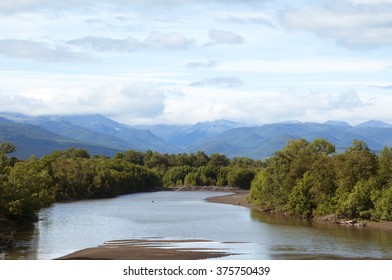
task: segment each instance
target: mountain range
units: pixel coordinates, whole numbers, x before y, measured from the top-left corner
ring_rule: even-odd
[[[0,142],[12,142],[18,148],[14,155],[19,158],[27,158],[33,155],[40,157],[55,150],[63,150],[69,147],[88,149],[91,154],[100,154],[112,156],[117,152],[128,150],[134,150],[143,151],[150,150],[162,153],[175,153],[204,151],[208,154],[217,153],[224,154],[229,157],[239,157],[244,156],[256,159],[263,159],[271,156],[278,150],[284,147],[289,139],[303,138],[311,141],[316,138],[325,138],[336,146],[339,153],[351,145],[354,139],[363,140],[368,144],[369,148],[377,152],[385,146],[392,146],[392,125],[381,121],[373,120],[353,126],[343,121],[328,121],[324,123],[304,122],[293,121],[289,122],[251,126],[225,120],[198,123],[194,125],[147,125],[129,126],[100,115],[61,116],[57,115],[33,117],[15,113],[0,113]]]

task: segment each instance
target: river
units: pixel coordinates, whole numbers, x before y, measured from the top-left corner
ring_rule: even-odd
[[[206,244],[200,241],[200,245],[222,250],[234,254],[223,259],[381,259],[392,259],[392,233],[372,228],[359,228],[319,223],[265,213],[239,206],[205,202],[206,197],[228,194],[216,192],[203,192],[160,192],[132,194],[109,199],[90,200],[55,204],[49,208],[43,209],[39,214],[39,221],[33,226],[19,232],[14,250],[6,255],[6,259],[53,259],[81,249],[98,246],[109,240],[138,239],[162,239],[173,240],[196,239],[206,240]],[[184,243],[177,246],[188,246]]]

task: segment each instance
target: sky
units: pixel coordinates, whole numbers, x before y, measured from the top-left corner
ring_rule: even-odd
[[[225,119],[246,124],[263,124],[295,120],[307,122],[324,122],[328,120],[342,120],[354,125],[369,120],[375,119],[392,123],[392,0],[210,0],[0,0],[0,111],[31,115],[74,114],[101,114],[127,124],[187,124]]]

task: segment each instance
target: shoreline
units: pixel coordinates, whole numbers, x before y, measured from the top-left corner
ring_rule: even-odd
[[[83,249],[55,259],[58,260],[202,260],[220,258],[232,255],[233,254],[223,251],[219,251],[206,247],[201,248],[197,246],[197,242],[204,242],[208,244],[209,240],[170,240],[148,239],[133,239],[127,240],[108,241],[97,247]],[[264,210],[249,204],[247,198],[249,194],[249,190],[244,190],[236,188],[221,188],[208,186],[200,187],[183,186],[171,189],[171,191],[195,191],[228,192],[227,195],[209,197],[205,199],[207,202],[234,205],[254,209],[258,211]],[[392,232],[392,222],[366,222],[365,227],[385,231]],[[195,244],[195,247],[183,248],[174,246],[181,243],[188,243]],[[345,227],[353,227],[356,225],[350,224],[340,224]],[[318,223],[331,223],[331,221],[322,221],[312,220]]]
[[[232,255],[231,253],[206,247],[197,247],[198,243],[208,243],[213,241],[205,240],[172,240],[150,239],[132,239],[128,240],[122,240],[108,241],[97,247],[88,248],[80,250],[55,259],[58,260],[196,260],[221,258]],[[174,247],[178,244],[182,244],[184,243],[195,245],[188,248]]]
[[[243,190],[237,189],[237,191],[233,190],[234,194],[230,194],[222,196],[211,197],[206,199],[208,202],[215,203],[229,204],[233,205],[246,207],[260,211],[264,211],[259,208],[249,204],[246,197],[250,194],[248,190]],[[345,220],[332,222],[331,220],[321,218],[319,219],[310,219],[313,221],[319,223],[328,223],[337,224],[342,226],[361,227],[366,227],[385,231],[392,232],[392,222],[387,222],[383,221],[381,222],[365,221],[359,220],[354,223]]]

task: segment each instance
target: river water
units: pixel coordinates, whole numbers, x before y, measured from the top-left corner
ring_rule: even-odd
[[[57,203],[39,213],[39,221],[33,226],[18,233],[16,247],[6,255],[6,259],[53,259],[81,249],[98,246],[109,240],[141,239],[180,240],[202,239],[207,242],[198,242],[199,246],[225,251],[234,254],[223,259],[372,259],[377,258],[392,259],[392,233],[370,228],[359,228],[325,224],[263,213],[245,207],[205,202],[206,197],[228,194],[213,192],[156,192],[126,195],[109,199],[92,200],[64,203]],[[187,242],[176,245],[186,247]],[[196,245],[191,243],[192,249]]]

